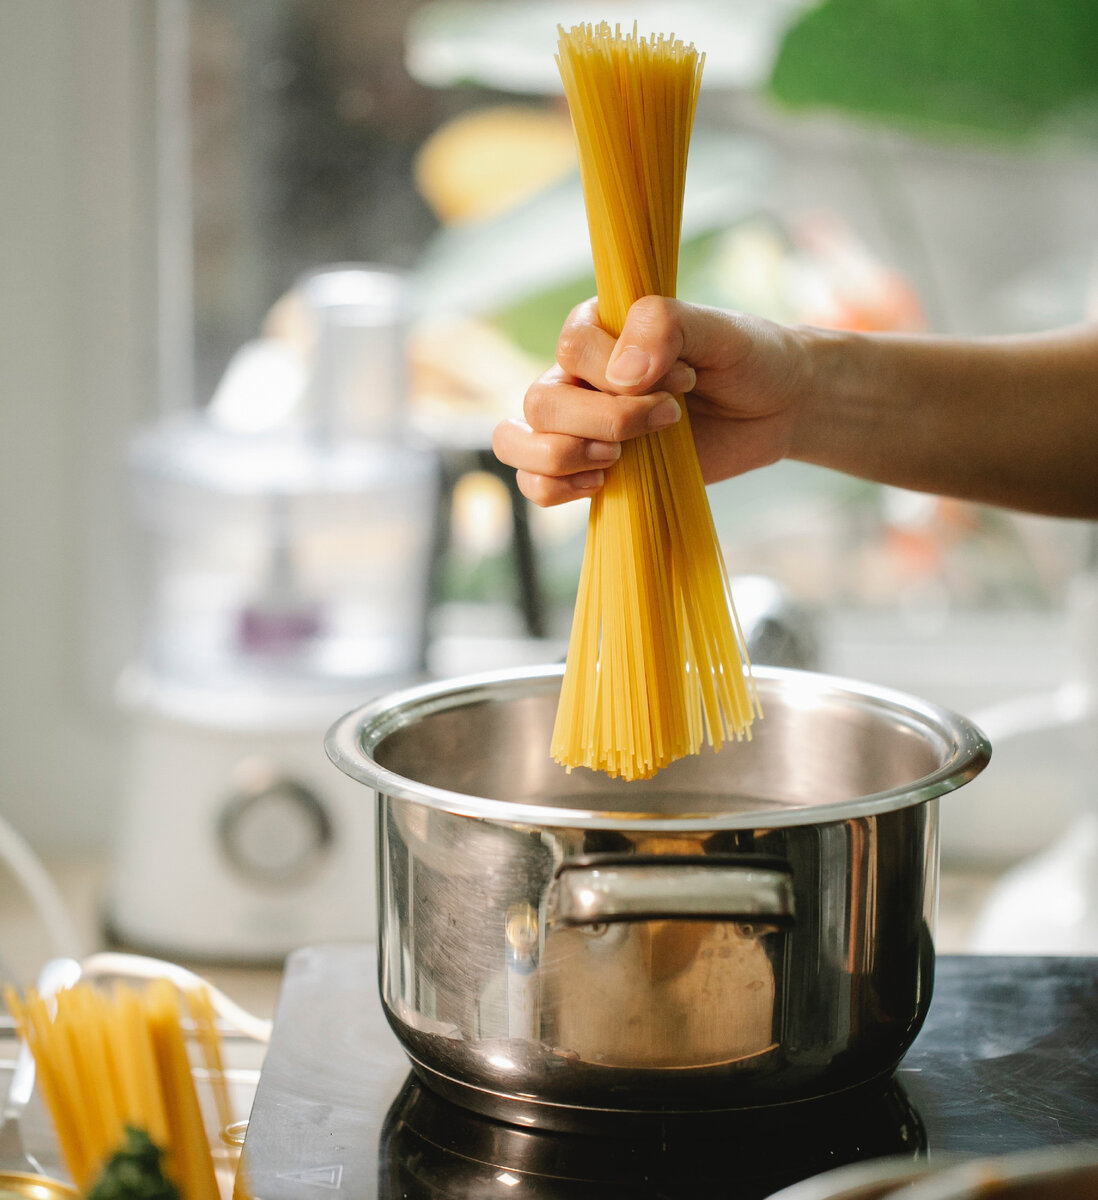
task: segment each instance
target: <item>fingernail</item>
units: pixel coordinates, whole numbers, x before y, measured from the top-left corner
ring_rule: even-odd
[[[648,354],[636,347],[627,347],[607,366],[606,377],[609,382],[618,386],[636,386],[646,377],[650,364],[650,359]]]
[[[597,441],[590,441],[587,446],[587,457],[592,461],[610,463],[617,461],[621,454],[621,447],[619,443],[609,443]]]
[[[667,391],[677,394],[684,394],[693,390],[696,385],[696,373],[693,368],[686,364],[679,364],[670,371],[663,381],[663,386]]]
[[[570,478],[575,489],[581,491],[596,490],[602,486],[605,480],[605,473],[601,470],[593,470],[575,474]]]
[[[681,410],[676,400],[669,396],[656,404],[650,411],[648,417],[648,430],[658,430],[674,424],[681,417]]]

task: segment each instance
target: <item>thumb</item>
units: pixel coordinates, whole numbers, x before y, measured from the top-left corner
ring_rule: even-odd
[[[610,385],[623,391],[642,393],[655,385],[678,360],[684,341],[681,329],[681,305],[676,301],[660,296],[649,296],[636,301],[629,310],[622,330],[610,355],[605,374]]]
[[[738,332],[728,313],[659,296],[649,296],[636,301],[629,310],[622,330],[609,357],[605,374],[608,384],[624,393],[643,394],[663,385],[668,390],[691,390],[668,386],[667,376],[678,366],[674,380],[684,375],[684,365],[697,369],[721,362],[730,352]]]
[[[621,334],[609,356],[605,376],[610,386],[625,394],[641,395],[659,388],[672,391],[693,390],[695,376],[706,373],[738,370],[759,348],[772,342],[781,328],[764,319],[737,312],[698,305],[659,296],[647,296],[635,302],[629,311]],[[691,377],[688,387],[678,386],[684,376]]]

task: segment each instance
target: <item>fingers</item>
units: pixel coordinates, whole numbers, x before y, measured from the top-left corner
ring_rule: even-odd
[[[597,303],[589,300],[575,309],[564,324],[558,347],[558,362],[529,388],[524,401],[524,420],[505,420],[494,431],[492,448],[499,460],[515,468],[519,490],[537,505],[550,506],[592,494],[604,484],[606,470],[620,458],[622,442],[668,426],[682,417],[676,396],[692,390],[696,378],[693,369],[672,356],[658,375],[652,370],[652,390],[633,388],[621,394],[606,381],[607,364],[615,348],[615,339],[597,324]]]
[[[682,354],[685,338],[679,319],[681,309],[675,302],[659,297],[645,297],[630,308],[623,330],[608,358],[606,373],[607,383],[615,389],[641,389],[649,387],[672,370]]]
[[[555,477],[531,474],[522,470],[516,470],[516,483],[524,496],[541,507],[553,507],[563,503],[591,496],[603,486],[605,479],[604,471],[587,472],[571,476]]]
[[[533,429],[528,422],[516,418],[500,422],[493,434],[492,449],[501,462],[531,473],[556,476],[569,475],[610,465],[620,457],[621,447],[619,443],[581,437],[569,433],[545,432]]]
[[[680,395],[693,390],[696,380],[694,369],[679,358],[677,347],[681,347],[685,340],[680,327],[681,307],[676,302],[657,297],[647,297],[633,305],[621,338],[616,339],[598,324],[596,303],[593,299],[576,307],[565,322],[557,347],[557,361],[564,370],[603,392],[636,395],[663,391]]]
[[[593,390],[556,367],[541,377],[528,391],[525,404],[526,420],[505,420],[494,429],[492,447],[499,460],[516,468],[518,485],[523,494],[541,506],[556,505],[597,491],[604,481],[604,471],[620,458],[622,440],[674,423],[682,414],[675,397],[663,392],[641,397],[617,397]]]
[[[680,409],[673,395],[665,390],[639,396],[620,396],[596,390],[558,368],[553,368],[537,380],[527,392],[524,403],[525,420],[531,429],[541,434],[560,434],[595,442],[616,443],[672,424],[680,415]]]
[[[493,449],[499,460],[515,468],[520,491],[535,503],[546,507],[593,494],[605,481],[605,473],[620,457],[622,442],[671,425],[682,416],[677,398],[695,391],[699,374],[685,359],[697,351],[702,369],[717,365],[716,351],[728,337],[727,316],[660,297],[646,297],[632,306],[619,339],[599,326],[596,301],[580,304],[566,319],[558,345],[558,364],[533,383],[524,400],[524,420],[504,421],[493,433]]]
[[[600,390],[608,390],[604,371],[616,339],[598,324],[597,301],[589,300],[573,309],[564,323],[557,345],[557,362],[564,371]]]
[[[601,488],[605,480],[604,468],[617,460],[621,451],[620,444],[589,440],[568,435],[537,433],[525,421],[507,420],[498,425],[493,434],[492,449],[500,461],[516,467],[516,481],[521,492],[530,500],[542,507],[553,506],[591,494]]]

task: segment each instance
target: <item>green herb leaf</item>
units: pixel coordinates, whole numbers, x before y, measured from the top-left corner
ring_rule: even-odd
[[[162,1167],[162,1152],[144,1131],[127,1126],[125,1143],[108,1161],[99,1178],[88,1193],[87,1200],[180,1200],[180,1194],[176,1186],[164,1175]]]

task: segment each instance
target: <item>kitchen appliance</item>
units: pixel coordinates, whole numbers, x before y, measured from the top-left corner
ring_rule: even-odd
[[[297,342],[260,340],[240,352],[207,409],[170,415],[138,433],[129,451],[135,510],[144,537],[145,613],[141,655],[120,681],[121,700],[132,719],[132,750],[108,904],[108,925],[118,940],[170,957],[273,961],[294,947],[320,938],[374,937],[373,814],[361,791],[326,768],[320,746],[324,729],[351,704],[423,675],[440,468],[436,451],[409,433],[404,408],[405,281],[391,271],[351,264],[315,272],[295,292]]]
[[[790,1105],[754,1113],[636,1118],[613,1133],[559,1133],[507,1124],[452,1105],[421,1084],[387,1023],[376,986],[376,953],[372,946],[325,946],[304,948],[288,958],[273,1033],[252,1109],[243,1155],[252,1194],[271,1200],[298,1200],[336,1192],[347,1200],[483,1200],[520,1196],[536,1200],[690,1200],[709,1195],[758,1200],[798,1181],[847,1164],[890,1156],[936,1168],[957,1158],[1078,1145],[1098,1130],[1098,959],[943,956],[938,959],[934,998],[922,1030],[891,1081],[821,1104]]]
[[[480,676],[417,688],[367,704],[332,727],[326,746],[336,766],[378,792],[380,986],[387,1015],[422,1078],[437,1092],[485,1114],[523,1124],[570,1130],[634,1113],[749,1108],[838,1094],[891,1074],[921,1026],[932,993],[937,889],[937,798],[975,777],[991,752],[980,731],[956,714],[896,693],[808,672],[760,667],[755,677],[765,715],[750,741],[680,760],[648,781],[627,783],[590,771],[566,772],[547,753],[563,669],[558,667]]]

